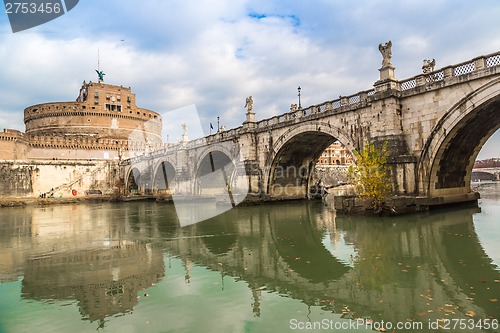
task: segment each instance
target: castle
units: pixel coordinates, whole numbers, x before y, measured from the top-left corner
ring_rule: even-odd
[[[98,190],[104,192],[116,192],[119,175],[119,162],[123,159],[144,154],[148,151],[160,148],[162,144],[162,119],[158,113],[136,106],[136,99],[130,88],[98,82],[83,82],[76,100],[72,102],[44,103],[27,107],[24,111],[25,132],[6,128],[0,132],[0,196],[11,197],[52,196],[56,197],[79,196],[91,190]]]
[[[130,88],[120,86],[105,84],[101,82],[96,83],[84,81],[75,102],[65,102],[45,103],[27,107],[24,112],[25,133],[10,129],[4,129],[0,134],[0,160],[62,159],[96,159],[109,160],[125,158],[143,153],[145,149],[159,148],[162,144],[161,132],[162,128],[162,119],[158,113],[136,106],[136,99]]]

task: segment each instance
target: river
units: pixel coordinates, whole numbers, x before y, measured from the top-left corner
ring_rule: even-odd
[[[499,332],[500,302],[500,183],[480,185],[482,197],[477,208],[439,210],[424,214],[385,218],[341,216],[319,202],[297,202],[237,208],[204,222],[180,228],[173,204],[145,202],[85,204],[41,207],[7,208],[0,209],[0,332],[242,332],[372,332],[383,327],[389,332],[435,332],[440,326],[443,332]]]

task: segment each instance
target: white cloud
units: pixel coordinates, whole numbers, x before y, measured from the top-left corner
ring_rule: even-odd
[[[310,105],[371,88],[377,79],[381,58],[376,46],[389,39],[393,39],[393,63],[396,67],[396,76],[401,79],[419,74],[423,58],[436,58],[438,67],[467,60],[479,55],[496,51],[500,48],[500,39],[497,35],[500,25],[494,10],[496,2],[488,0],[481,6],[449,1],[406,1],[362,2],[355,6],[329,1],[290,2],[270,1],[206,1],[188,2],[179,0],[138,2],[125,6],[117,0],[105,1],[90,0],[80,3],[68,14],[47,24],[23,33],[11,34],[6,24],[0,24],[0,117],[0,126],[12,126],[22,130],[22,110],[31,104],[74,99],[83,80],[96,80],[97,50],[100,49],[100,62],[107,83],[131,86],[137,97],[138,105],[162,113],[195,104],[203,124],[214,123],[218,115],[227,127],[239,126],[244,120],[244,101],[247,96],[253,95],[258,120],[288,111],[291,103],[297,103],[297,86],[302,86],[302,105]]]

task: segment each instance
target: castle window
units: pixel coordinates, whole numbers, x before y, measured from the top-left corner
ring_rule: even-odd
[[[106,110],[109,111],[111,110],[111,105],[110,104],[106,104]]]
[[[121,101],[121,96],[118,96],[116,97],[117,101]]]
[[[99,97],[99,95],[97,91],[94,93],[94,97],[97,98]]]
[[[131,104],[129,102],[127,105],[127,108],[131,108]]]
[[[108,93],[106,96],[107,101],[108,100],[110,100],[110,96]]]
[[[97,101],[96,99],[94,102],[94,105],[98,105],[99,103],[98,99]]]
[[[130,104],[131,100],[130,96],[127,96],[127,102],[129,102]]]
[[[121,107],[119,104],[117,107],[117,111],[120,112],[122,111]]]

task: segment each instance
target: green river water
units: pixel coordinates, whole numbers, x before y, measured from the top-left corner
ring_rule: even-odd
[[[482,198],[477,208],[439,210],[424,214],[387,218],[370,218],[338,215],[320,202],[297,202],[237,208],[204,222],[180,228],[173,205],[149,202],[87,204],[40,207],[4,208],[0,210],[0,332],[260,332],[372,332],[386,328],[386,332],[500,332],[500,183],[481,185]]]

